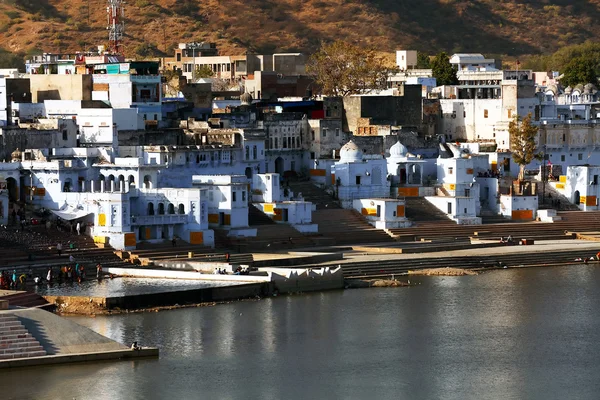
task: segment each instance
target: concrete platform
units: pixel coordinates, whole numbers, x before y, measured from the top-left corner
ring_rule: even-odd
[[[0,369],[42,365],[109,360],[115,360],[145,357],[158,357],[158,348],[145,348],[141,350],[132,350],[127,346],[114,341],[74,322],[60,317],[47,311],[36,308],[28,308],[26,309],[13,309],[0,312],[14,315],[26,327],[29,332],[41,345],[47,353],[46,356],[4,360],[0,360]]]

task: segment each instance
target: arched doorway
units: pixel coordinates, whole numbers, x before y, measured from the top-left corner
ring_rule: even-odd
[[[132,175],[130,175],[128,179],[128,184],[129,188],[134,188],[135,186],[135,177]]]
[[[7,178],[7,187],[9,196],[9,200],[10,202],[14,202],[18,201],[18,188],[17,181],[13,178]]]
[[[163,215],[165,214],[165,210],[164,203],[159,203],[158,206],[158,215]]]
[[[155,214],[154,209],[154,204],[152,203],[148,203],[147,210],[147,214],[149,215],[153,215]]]
[[[72,186],[72,182],[71,178],[67,178],[64,183],[63,188],[63,192],[71,192],[73,187]]]
[[[579,191],[575,191],[574,194],[574,204],[576,205],[580,205],[580,193]]]
[[[407,172],[405,166],[403,166],[399,168],[399,183],[402,184],[406,184],[407,182]]]
[[[185,214],[185,208],[183,204],[179,204],[178,207],[178,213],[181,214]]]
[[[125,179],[124,175],[119,175],[118,180],[118,190],[120,191],[125,189]]]
[[[175,214],[175,208],[173,204],[171,203],[169,203],[168,208],[168,214]]]
[[[252,168],[250,167],[246,167],[245,170],[245,175],[248,179],[252,179]]]
[[[143,187],[146,189],[151,189],[152,187],[152,183],[151,176],[149,175],[145,175],[144,178],[144,182]]]
[[[282,157],[278,157],[275,161],[275,173],[277,173],[283,176],[284,170],[284,161]]]

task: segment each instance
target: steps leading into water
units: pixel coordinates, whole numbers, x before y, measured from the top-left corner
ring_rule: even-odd
[[[321,209],[313,212],[313,223],[317,223],[319,228],[319,234],[325,238],[330,238],[333,244],[339,245],[369,243],[378,243],[393,242],[393,238],[381,229],[377,229],[371,225],[356,210],[340,209]]]
[[[47,354],[41,345],[29,332],[16,316],[4,312],[0,314],[0,360],[24,358],[44,356]]]

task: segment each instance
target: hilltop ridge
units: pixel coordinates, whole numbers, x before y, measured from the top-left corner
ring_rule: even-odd
[[[247,51],[261,53],[292,51],[311,52],[323,41],[341,39],[373,46],[385,52],[402,48],[426,51],[431,54],[439,51],[456,52],[464,51],[512,55],[550,53],[566,45],[600,39],[600,32],[591,28],[600,17],[600,0],[558,0],[549,5],[547,0],[514,0],[502,2],[495,0],[397,0],[236,0],[133,0],[126,4],[125,51],[127,56],[163,54],[170,55],[178,42],[205,41],[216,42],[222,54],[241,54]],[[107,42],[106,2],[98,0],[1,0],[0,5],[0,40],[8,50],[26,52],[35,49],[54,52],[73,52]]]

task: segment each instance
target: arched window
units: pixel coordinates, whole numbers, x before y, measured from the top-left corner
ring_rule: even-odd
[[[129,186],[131,187],[135,186],[135,177],[132,175],[130,175],[128,179]]]
[[[171,203],[169,203],[168,208],[168,214],[175,214],[175,208],[173,204]]]
[[[159,203],[158,206],[158,214],[160,215],[164,215],[165,213],[165,208],[163,203]]]
[[[147,212],[148,215],[153,215],[155,214],[154,209],[154,204],[152,203],[148,203]]]
[[[185,209],[184,204],[179,204],[178,207],[178,213],[181,214],[185,214]]]
[[[149,189],[153,188],[152,187],[152,183],[151,176],[149,175],[145,175],[144,178],[144,188]]]
[[[253,147],[253,159],[255,159],[256,161],[258,153],[257,148],[257,147],[255,144]]]

